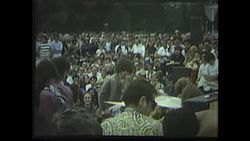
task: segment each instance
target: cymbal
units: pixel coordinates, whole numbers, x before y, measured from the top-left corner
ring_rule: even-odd
[[[155,102],[158,103],[156,104],[162,107],[173,108],[181,108],[182,106],[182,101],[181,99],[177,97],[167,96],[159,96],[155,98]]]
[[[125,104],[122,100],[122,102],[108,101],[105,101],[105,103],[115,105],[125,106]]]

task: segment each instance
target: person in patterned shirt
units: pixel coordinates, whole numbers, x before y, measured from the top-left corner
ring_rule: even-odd
[[[156,105],[154,100],[154,96],[156,92],[155,88],[148,82],[144,80],[134,80],[129,84],[127,88],[124,92],[124,94],[122,98],[125,103],[125,111],[115,117],[109,118],[105,120],[101,123],[101,126],[103,130],[103,135],[108,135],[108,136],[112,135],[125,136],[163,136],[162,126],[160,122],[148,116],[153,111],[153,109]]]

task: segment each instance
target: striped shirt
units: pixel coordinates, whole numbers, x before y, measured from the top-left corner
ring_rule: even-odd
[[[41,59],[48,59],[50,56],[51,48],[49,43],[41,43],[38,45],[39,51],[40,60]]]

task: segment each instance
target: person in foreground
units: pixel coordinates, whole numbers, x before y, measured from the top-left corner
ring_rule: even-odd
[[[130,136],[163,136],[162,127],[161,123],[159,121],[152,119],[154,118],[149,117],[149,115],[153,110],[154,105],[155,107],[154,96],[156,93],[156,91],[154,87],[148,82],[144,80],[133,80],[128,86],[126,90],[125,89],[124,94],[122,98],[125,103],[125,111],[119,115],[115,117],[109,118],[105,120],[101,123],[101,126],[103,130],[103,135],[109,135]]]

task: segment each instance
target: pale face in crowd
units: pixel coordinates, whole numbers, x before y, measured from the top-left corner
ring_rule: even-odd
[[[92,101],[91,95],[88,93],[87,92],[84,96],[84,100],[83,100],[85,104],[91,104],[91,99]]]

